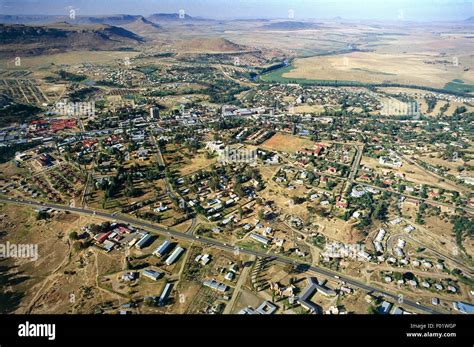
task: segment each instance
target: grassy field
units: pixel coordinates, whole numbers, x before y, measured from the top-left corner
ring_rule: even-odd
[[[456,66],[445,61],[441,62],[435,57],[430,55],[406,54],[382,54],[371,52],[354,52],[349,54],[317,56],[295,59],[294,64],[270,72],[260,76],[260,82],[285,83],[367,86],[374,84],[387,84],[413,86],[439,89],[455,93],[474,93],[474,74],[464,66]]]
[[[316,79],[301,77],[288,77],[288,74],[293,71],[293,66],[288,66],[283,68],[274,70],[268,73],[264,74],[260,76],[260,80],[264,82],[279,83],[288,83],[305,84],[309,84],[326,83],[330,85],[335,83],[336,80],[324,79]],[[360,82],[347,80],[338,80],[338,82],[346,85],[363,86],[366,84]]]
[[[301,149],[305,147],[311,148],[315,143],[307,139],[297,137],[292,135],[277,133],[265,142],[263,143],[261,147],[267,149],[271,150],[282,151],[290,153],[294,153]]]
[[[474,84],[467,84],[460,80],[455,79],[444,86],[444,89],[451,91],[457,92],[472,93],[474,92]]]

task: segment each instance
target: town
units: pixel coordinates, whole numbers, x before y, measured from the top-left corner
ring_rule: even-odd
[[[474,202],[473,141],[474,94],[456,89],[427,87],[406,83],[308,83],[309,79],[283,76],[297,58],[284,49],[252,49],[224,40],[193,39],[186,44],[164,42],[160,50],[116,51],[112,58],[97,51],[87,53],[93,58],[48,62],[53,56],[26,57],[18,64],[0,69],[0,238],[12,243],[37,244],[40,252],[34,264],[21,257],[5,268],[12,270],[11,300],[1,307],[5,313],[184,314],[447,314],[472,313],[474,292],[472,259]],[[169,30],[184,30],[179,16],[170,22]],[[205,50],[211,44],[219,45],[219,53]],[[17,266],[25,278],[15,281]],[[371,42],[363,29],[360,38]],[[243,30],[244,24],[236,23],[234,29]]]

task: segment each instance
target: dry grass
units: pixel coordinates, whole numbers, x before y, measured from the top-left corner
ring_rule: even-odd
[[[269,139],[262,144],[262,148],[271,150],[288,152],[289,153],[294,153],[304,147],[308,147],[311,148],[315,143],[312,141],[287,134],[277,133]]]
[[[456,66],[452,64],[432,63],[436,61],[446,59],[430,55],[408,54],[385,54],[370,52],[356,52],[348,54],[335,56],[326,56],[297,59],[293,70],[282,75],[287,78],[300,78],[320,80],[345,80],[369,83],[396,83],[421,85],[442,88],[447,83],[459,78],[467,83],[474,83],[474,73],[469,71],[463,71],[464,66]]]

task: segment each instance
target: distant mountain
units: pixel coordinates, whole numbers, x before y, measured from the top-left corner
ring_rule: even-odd
[[[114,26],[121,27],[126,29],[136,34],[145,36],[149,34],[153,34],[161,31],[161,27],[157,24],[150,21],[140,15],[114,15],[112,16],[100,16],[82,17],[78,17],[74,20],[68,20],[69,23],[74,24],[89,24],[87,25],[96,24]]]
[[[157,24],[152,22],[141,16],[140,15],[137,19],[129,23],[121,25],[120,26],[141,36],[144,37],[158,33],[162,32],[163,31],[160,25]]]
[[[318,27],[316,24],[312,23],[305,22],[291,21],[284,21],[280,22],[277,22],[264,25],[260,27],[260,29],[269,30],[281,30],[285,31],[290,30],[299,30],[314,29]]]
[[[215,20],[197,17],[193,17],[186,14],[184,14],[184,18],[180,18],[180,17],[179,13],[156,13],[158,14],[153,14],[146,18],[150,21],[155,23],[170,22],[174,22],[185,21],[183,22],[195,21],[199,22],[206,21],[213,21]]]
[[[184,40],[176,43],[177,50],[178,48],[180,52],[191,53],[208,53],[212,52],[217,53],[217,52],[221,53],[236,52],[246,51],[249,49],[247,47],[237,44],[226,39],[220,38],[194,38],[192,39]]]
[[[104,50],[129,49],[143,42],[143,38],[128,30],[118,27],[106,25],[96,25],[88,26],[72,25],[64,22],[45,26],[29,26],[18,24],[8,25],[0,24],[0,40],[2,44],[0,47],[0,55],[7,56],[13,55],[20,51],[25,55],[45,54],[62,52],[73,50]]]
[[[120,14],[122,15],[102,16],[78,16],[73,20],[69,19],[68,22],[72,24],[101,24],[113,26],[123,26],[137,22],[142,22],[147,23],[151,25],[157,25],[153,23],[146,20],[143,16],[139,15],[132,15]],[[159,28],[159,26],[156,27]]]
[[[13,16],[9,15],[0,15],[0,23],[5,24],[23,24],[28,25],[51,24],[61,22],[67,22],[74,25],[101,25],[118,26],[140,34],[140,32],[148,32],[157,31],[161,29],[159,25],[150,21],[149,21],[140,15],[134,15],[118,14],[120,15],[100,16],[77,16],[74,20],[67,16],[47,16],[17,15]]]
[[[472,16],[468,18],[465,20],[465,22],[474,23],[474,16]]]
[[[45,15],[0,15],[0,23],[3,24],[44,24],[65,21],[66,16]]]

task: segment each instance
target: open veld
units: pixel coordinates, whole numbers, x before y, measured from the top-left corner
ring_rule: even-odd
[[[354,52],[354,53],[331,56],[316,57],[297,59],[294,64],[294,68],[288,72],[283,73],[282,77],[289,79],[328,80],[351,81],[357,81],[369,84],[380,84],[384,83],[427,86],[442,89],[454,80],[461,81],[467,85],[474,85],[474,74],[471,56],[465,56],[464,64],[455,64],[443,55],[434,55],[414,53],[399,54],[370,52]]]

